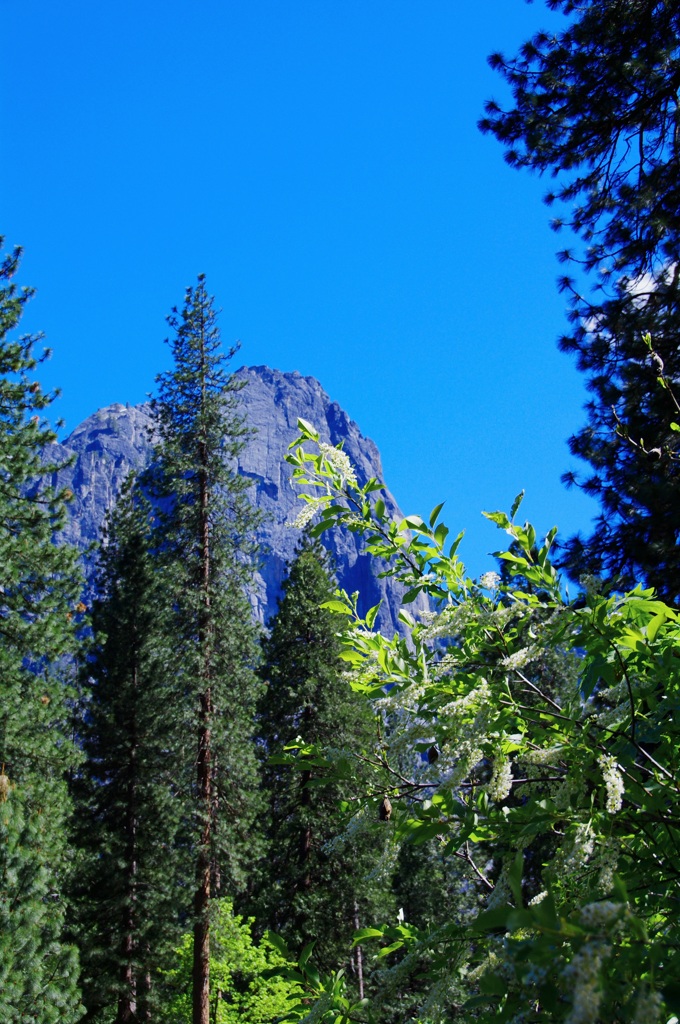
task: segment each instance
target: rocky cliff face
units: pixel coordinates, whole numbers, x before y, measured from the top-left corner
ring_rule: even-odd
[[[314,425],[323,440],[335,445],[342,441],[361,483],[373,476],[382,479],[380,456],[376,444],[361,435],[358,427],[313,378],[262,367],[243,367],[236,375],[248,382],[241,395],[243,413],[254,434],[239,458],[238,470],[252,483],[252,499],[266,516],[258,538],[263,552],[261,568],[257,574],[251,600],[257,617],[265,623],[275,611],[286,564],[292,557],[300,532],[288,526],[301,507],[284,456],[297,433],[296,422],[300,416]],[[70,488],[75,493],[65,539],[84,550],[97,541],[106,511],[112,506],[129,471],[141,469],[149,460],[151,449],[149,408],[145,405],[133,407],[116,404],[100,410],[86,420],[55,450],[56,458],[73,459],[72,465],[60,471],[53,483]],[[350,593],[359,589],[367,608],[382,601],[378,624],[379,628],[390,635],[397,627],[399,591],[391,581],[378,578],[379,567],[364,551],[360,538],[346,531],[334,530],[322,538],[334,557],[339,585]],[[386,495],[387,508],[396,518],[401,514],[390,494]]]

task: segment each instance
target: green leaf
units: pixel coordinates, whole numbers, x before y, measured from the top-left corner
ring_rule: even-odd
[[[404,943],[403,940],[399,940],[387,946],[383,947],[378,951],[377,956],[381,958],[386,956],[399,949],[403,947]]]
[[[425,529],[425,524],[422,518],[417,515],[411,515],[404,517],[400,524],[400,530],[412,529],[421,530]]]
[[[434,535],[436,543],[442,548],[444,544],[450,530],[443,523],[438,525],[436,529]]]
[[[524,855],[521,849],[516,855],[511,868],[508,873],[508,883],[512,892],[518,907],[522,907],[522,896],[521,885],[524,866]]]
[[[360,943],[363,939],[370,938],[379,938],[383,936],[384,932],[379,929],[368,927],[355,931],[352,942],[354,946]]]
[[[298,963],[300,967],[304,967],[309,959],[313,951],[315,944],[315,940],[306,945],[303,949],[300,955]]]
[[[505,995],[508,988],[508,982],[497,975],[489,972],[484,974],[480,980],[479,986],[480,992],[486,995]]]
[[[646,633],[648,642],[653,642],[660,628],[667,620],[667,615],[665,611],[663,611],[654,616],[648,624],[646,629]]]
[[[336,599],[332,599],[323,603],[319,606],[323,609],[331,611],[335,613],[349,616],[353,613],[350,608],[342,601]]]
[[[510,519],[513,520],[520,506],[525,495],[525,491],[523,488],[516,496],[512,503],[510,515]]]
[[[482,515],[503,529],[507,529],[510,525],[510,521],[505,513],[499,511],[495,512],[489,512],[483,511]]]
[[[369,630],[372,630],[375,622],[382,602],[380,602],[368,610],[365,617],[365,621],[367,626]]]
[[[273,931],[267,930],[264,934],[264,939],[274,947],[286,960],[291,960],[291,954],[283,938]]]
[[[304,419],[298,417],[297,424],[298,429],[312,440],[318,441],[319,435],[314,426]]]
[[[434,527],[442,508],[444,507],[445,502],[440,502],[432,511],[430,515],[429,520],[430,527]]]
[[[514,909],[508,905],[485,911],[477,915],[472,924],[475,931],[483,931],[496,930],[500,928],[506,928],[508,918]]]

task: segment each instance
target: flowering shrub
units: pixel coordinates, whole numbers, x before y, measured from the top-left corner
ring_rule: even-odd
[[[376,607],[360,616],[356,595],[339,594],[332,606],[347,615],[344,657],[354,671],[354,687],[375,705],[380,741],[362,757],[374,772],[374,786],[358,814],[394,831],[395,840],[419,843],[437,836],[446,856],[460,860],[477,892],[478,910],[429,936],[404,923],[358,932],[357,942],[375,941],[378,956],[402,952],[405,966],[427,948],[430,989],[422,1021],[563,1021],[567,1024],[624,1021],[639,1024],[665,1022],[680,1010],[680,806],[678,773],[680,766],[680,618],[648,589],[607,594],[592,580],[574,601],[565,597],[550,556],[556,529],[539,546],[533,527],[516,522],[521,496],[510,513],[486,513],[511,539],[510,549],[498,553],[507,573],[485,573],[477,584],[468,578],[456,552],[461,535],[450,545],[439,505],[426,521],[417,516],[390,521],[376,479],[359,486],[342,452],[320,447],[315,429],[299,420],[300,435],[289,454],[295,481],[305,487],[306,518],[317,516],[316,535],[337,523],[362,534],[369,550],[406,589],[401,619],[409,628],[408,638],[374,633]],[[320,999],[311,1011],[298,1007],[297,1020],[372,1020],[370,1006],[350,1004],[338,978],[316,981],[309,977],[306,990]],[[420,592],[429,597],[433,612],[413,618],[407,607]],[[392,808],[389,824],[380,821],[377,794],[388,796]],[[321,752],[300,745],[298,763]]]

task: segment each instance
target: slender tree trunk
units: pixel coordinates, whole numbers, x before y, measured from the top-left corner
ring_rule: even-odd
[[[197,781],[202,820],[197,856],[196,880],[197,884],[194,903],[193,1015],[193,1024],[209,1024],[209,968],[210,946],[209,918],[211,887],[211,842],[210,727],[210,690],[201,696],[201,722],[199,730],[199,743],[197,765]]]
[[[360,1001],[364,998],[363,960],[361,945],[356,945],[356,968],[359,996]],[[354,927],[357,932],[360,927],[358,903],[355,898],[354,905]]]
[[[136,994],[137,982],[135,962],[135,935],[136,923],[134,910],[136,897],[137,853],[137,735],[135,719],[133,715],[129,757],[126,817],[126,891],[123,912],[123,935],[120,946],[121,952],[121,992],[119,996],[115,1024],[130,1024],[137,1020],[137,1005]],[[136,694],[138,683],[137,663],[134,661],[131,669],[133,694]]]
[[[145,970],[138,984],[139,992],[139,1000],[136,1020],[141,1023],[147,1024],[152,1020],[150,999],[152,984],[150,971]],[[145,946],[145,962],[149,963],[151,958],[149,946]]]

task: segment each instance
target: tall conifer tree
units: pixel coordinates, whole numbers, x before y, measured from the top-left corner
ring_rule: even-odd
[[[568,266],[598,273],[588,296],[576,276],[566,273],[559,285],[572,299],[571,332],[560,340],[561,348],[576,355],[578,368],[588,376],[587,423],[569,440],[572,452],[590,464],[586,478],[568,472],[564,482],[577,484],[598,499],[602,510],[591,536],[571,538],[565,559],[571,573],[601,572],[631,586],[641,575],[667,599],[680,600],[680,564],[678,558],[680,491],[680,434],[670,425],[679,420],[680,350],[676,342],[680,328],[680,137],[679,132],[680,8],[677,2],[649,0],[546,0],[548,7],[567,16],[563,32],[537,32],[512,59],[496,53],[489,60],[511,87],[513,100],[506,109],[491,101],[481,125],[507,147],[506,158],[511,165],[549,173],[555,182],[545,200],[558,207],[553,227],[571,229],[578,244],[567,244],[558,257]]]
[[[65,520],[67,493],[51,489],[45,477],[60,467],[46,464],[42,451],[56,438],[42,417],[52,398],[31,378],[39,361],[31,353],[37,337],[11,339],[31,290],[17,291],[13,281],[21,251],[0,260],[0,1019],[8,1024],[38,1021],[42,1024],[69,1024],[80,1018],[76,951],[63,940],[65,912],[64,890],[69,803],[65,777],[76,761],[67,706],[69,691],[63,675],[77,649],[74,629],[81,584],[74,550],[53,543]]]
[[[237,349],[223,355],[214,307],[201,274],[196,287],[188,289],[182,311],[173,310],[169,322],[175,333],[171,343],[175,367],[158,378],[159,392],[153,406],[158,436],[153,486],[159,506],[158,549],[173,603],[173,653],[171,666],[176,678],[177,710],[194,742],[184,768],[194,773],[191,785],[192,842],[195,853],[194,906],[193,1024],[209,1024],[210,896],[231,893],[242,881],[245,859],[253,858],[251,824],[257,809],[257,766],[252,736],[257,684],[253,668],[257,654],[256,631],[244,588],[252,576],[253,539],[258,517],[246,494],[248,483],[234,469],[234,461],[249,434],[238,408],[238,393],[243,385],[227,373],[226,365]]]
[[[108,518],[95,578],[96,596],[92,613],[93,643],[87,670],[89,698],[82,732],[86,762],[76,782],[78,843],[81,853],[75,895],[83,970],[83,995],[90,1021],[104,1008],[115,1024],[153,1020],[158,1003],[159,971],[170,966],[166,957],[179,940],[178,913],[181,909],[178,837],[183,806],[177,795],[176,763],[181,744],[173,714],[173,693],[167,674],[171,640],[166,587],[150,548],[150,511],[147,502],[130,481]]]
[[[319,542],[303,537],[283,585],[284,592],[263,647],[263,664],[260,671],[266,685],[258,720],[264,758],[280,757],[296,739],[341,753],[339,775],[309,768],[301,772],[275,763],[264,768],[264,783],[269,802],[268,835],[269,844],[259,899],[261,920],[271,929],[281,934],[297,953],[310,941],[315,941],[315,962],[328,971],[345,962],[361,975],[361,959],[350,962],[352,932],[374,922],[377,904],[375,888],[366,877],[380,856],[383,831],[376,820],[375,831],[332,845],[343,831],[344,823],[340,804],[354,797],[357,773],[353,755],[375,745],[375,724],[372,714],[351,689],[341,661],[338,631],[343,623],[341,616],[319,606],[333,597],[335,587],[330,575],[328,556]]]

